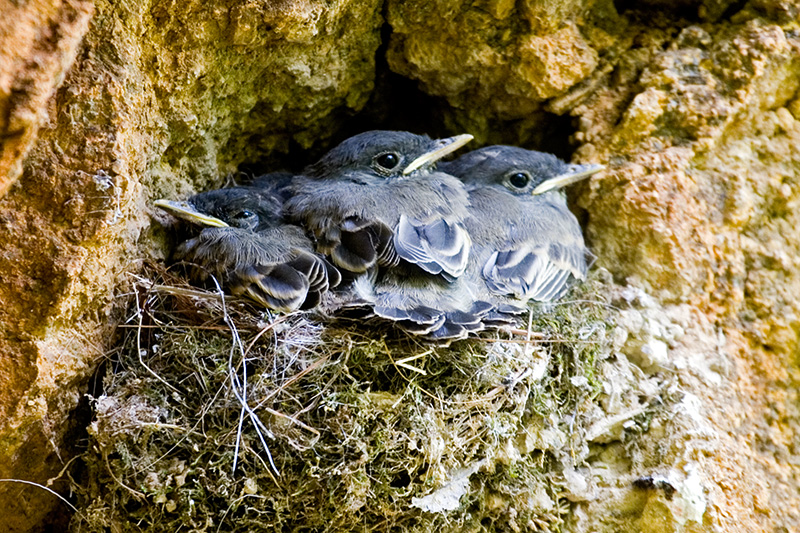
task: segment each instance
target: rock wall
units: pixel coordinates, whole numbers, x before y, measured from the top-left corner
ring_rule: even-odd
[[[566,521],[566,531],[768,531],[797,528],[797,359],[800,324],[800,183],[800,31],[797,4],[787,0],[644,2],[459,0],[315,3],[302,1],[227,2],[1,2],[0,13],[0,192],[4,243],[0,257],[0,374],[4,386],[0,401],[0,477],[46,482],[70,460],[70,418],[98,361],[110,350],[130,278],[144,259],[163,257],[165,240],[148,207],[151,198],[176,196],[217,184],[242,164],[306,149],[334,134],[375,95],[376,53],[385,54],[389,70],[413,81],[436,103],[447,131],[473,133],[479,141],[574,149],[575,162],[604,162],[609,169],[573,192],[598,264],[610,270],[616,283],[656,298],[639,298],[618,326],[618,352],[648,375],[674,373],[681,400],[632,445],[622,436],[593,444],[604,468],[585,471],[586,490],[576,491]],[[3,482],[0,497],[10,532],[34,528],[58,502],[46,492]]]

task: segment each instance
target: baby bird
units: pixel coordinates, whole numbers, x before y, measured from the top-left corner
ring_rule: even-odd
[[[234,187],[199,193],[182,202],[156,200],[155,205],[181,219],[204,228],[198,235],[182,243],[176,251],[176,258],[198,266],[192,269],[192,276],[196,282],[205,282],[212,275],[234,295],[244,295],[267,308],[284,312],[312,308],[318,304],[323,293],[340,282],[340,273],[324,259],[314,253],[313,246],[301,228],[281,221],[282,198],[271,188]]]
[[[296,177],[289,188],[291,196],[283,208],[287,219],[306,228],[317,239],[317,250],[329,256],[337,267],[359,275],[377,266],[394,267],[404,260],[423,272],[453,280],[465,272],[471,243],[463,222],[468,218],[466,190],[458,179],[433,169],[435,162],[471,140],[470,134],[439,140],[400,131],[368,131],[345,140]]]
[[[486,287],[495,297],[495,304],[506,303],[505,311],[512,311],[515,305],[521,311],[528,300],[547,302],[556,300],[564,294],[573,280],[584,280],[587,272],[587,251],[578,221],[568,209],[565,196],[558,189],[588,177],[604,168],[600,165],[570,165],[552,155],[511,146],[489,146],[466,154],[451,162],[442,164],[442,170],[461,179],[469,192],[470,217],[464,222],[474,244],[469,272],[473,278],[482,277]]]

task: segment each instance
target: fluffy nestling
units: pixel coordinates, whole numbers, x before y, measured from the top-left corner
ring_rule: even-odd
[[[567,206],[565,197],[559,189],[604,169],[599,165],[571,165],[550,154],[509,146],[489,146],[466,154],[451,162],[440,165],[442,170],[461,179],[469,192],[470,216],[465,222],[473,243],[470,271],[472,277],[482,277],[487,288],[498,297],[498,301],[513,305],[524,304],[529,300],[547,302],[559,299],[569,287],[572,280],[584,280],[587,272],[587,251],[579,223]]]
[[[290,187],[291,197],[283,207],[286,218],[306,228],[317,239],[317,250],[329,256],[336,266],[356,274],[364,273],[377,266],[393,267],[403,260],[426,272],[451,280],[461,275],[466,267],[470,246],[469,236],[462,223],[467,217],[467,194],[461,182],[453,177],[435,170],[435,162],[472,139],[468,134],[438,141],[422,135],[395,131],[370,131],[349,138],[334,148],[294,179]]]
[[[341,278],[339,272],[323,258],[314,253],[313,246],[302,228],[283,222],[281,218],[282,198],[271,188],[234,187],[200,193],[183,202],[158,200],[155,205],[186,221],[204,228],[198,235],[182,243],[176,251],[175,258],[197,266],[191,270],[194,281],[203,283],[212,275],[234,295],[243,295],[268,308],[279,311],[290,311],[314,307],[329,288],[338,284]]]

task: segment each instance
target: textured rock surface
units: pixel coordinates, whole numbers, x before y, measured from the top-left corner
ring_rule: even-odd
[[[588,2],[522,2],[492,1],[472,3],[464,1],[406,2],[388,1],[387,18],[393,29],[388,56],[390,66],[394,71],[419,80],[424,91],[445,99],[450,109],[444,112],[450,128],[468,130],[483,142],[543,142],[542,126],[550,115],[544,108],[545,101],[588,79],[597,68],[600,55],[606,52],[615,41],[602,27],[622,23],[610,2],[600,2],[590,10]],[[583,17],[595,17],[603,23],[597,26],[591,25],[592,32],[582,31],[587,25]]]
[[[800,233],[797,229],[800,125],[797,120],[800,42],[794,22],[783,28],[796,8],[781,3],[761,3],[712,25],[673,19],[668,12],[615,12],[611,5],[573,11],[559,32],[576,24],[597,54],[575,53],[576,65],[541,72],[535,82],[511,70],[524,62],[523,36],[502,44],[481,26],[511,27],[520,17],[464,7],[456,24],[435,30],[433,23],[405,28],[392,47],[392,64],[453,104],[456,122],[479,125],[543,110],[573,116],[578,126],[576,160],[608,162],[609,170],[583,189],[579,203],[588,214],[588,232],[600,265],[607,266],[617,277],[658,296],[662,328],[677,311],[682,338],[668,341],[640,324],[650,322],[640,316],[626,332],[632,337],[620,350],[647,374],[676,371],[684,396],[667,418],[656,418],[634,447],[623,435],[597,448],[599,460],[591,461],[594,492],[576,504],[568,521],[570,531],[756,531],[798,527],[796,481],[791,461],[797,443],[796,362],[798,325]],[[419,60],[414,39],[444,48],[460,30],[475,46],[460,49],[465,75],[448,84],[449,62],[442,69]],[[504,73],[499,77],[481,78],[483,59]],[[541,87],[561,78],[569,88],[554,95]],[[714,18],[724,10],[703,2],[699,16]],[[578,46],[572,31],[559,47]],[[588,73],[577,68],[594,60],[596,67]],[[415,11],[406,2],[396,12]],[[518,83],[530,85],[518,96]],[[557,30],[543,32],[556,39]]]
[[[567,531],[769,531],[798,529],[796,456],[798,441],[797,353],[800,318],[800,34],[797,3],[779,0],[646,2],[576,1],[521,2],[440,0],[436,2],[389,0],[383,8],[391,29],[386,54],[390,69],[413,80],[438,103],[447,129],[473,133],[481,141],[549,147],[571,135],[576,161],[606,163],[610,169],[575,191],[594,253],[621,286],[614,363],[604,365],[603,415],[586,437],[585,464],[575,466],[565,519]],[[0,359],[0,420],[0,476],[46,482],[70,456],[62,438],[96,361],[110,348],[112,326],[120,316],[113,295],[127,291],[124,273],[135,271],[142,257],[157,256],[146,203],[154,196],[176,196],[214,183],[237,166],[329,136],[351,112],[364,106],[372,88],[382,20],[379,2],[228,2],[96,3],[91,24],[89,3],[1,3],[0,13],[13,13],[19,24],[0,23],[0,188],[16,179],[25,153],[24,173],[0,203],[4,242],[0,257]],[[4,484],[0,491],[10,530],[22,531],[38,522],[54,500],[45,493]],[[497,498],[490,505],[510,517],[524,501]],[[669,408],[644,420],[643,405],[661,397]],[[74,57],[78,57],[58,92],[51,97]]]
[[[82,37],[87,29],[93,6],[89,1],[26,2],[22,3],[4,0],[0,4],[0,13],[4,14],[0,22],[0,128],[0,198],[21,174],[23,159],[35,139],[48,102],[74,60]]]

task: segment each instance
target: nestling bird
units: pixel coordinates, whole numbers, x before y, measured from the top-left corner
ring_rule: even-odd
[[[318,303],[322,294],[339,283],[341,276],[337,269],[315,253],[311,242],[300,227],[281,222],[282,198],[271,188],[234,187],[200,193],[183,202],[159,200],[154,204],[181,219],[204,228],[197,236],[182,243],[176,251],[176,258],[198,266],[191,271],[196,282],[204,282],[212,275],[235,295],[244,295],[265,307],[279,311],[313,308]]]
[[[394,267],[402,260],[414,265],[422,271],[452,280],[461,275],[466,267],[470,246],[469,236],[462,223],[468,217],[467,194],[462,183],[452,176],[436,171],[433,167],[438,160],[471,140],[470,134],[439,140],[406,132],[384,131],[369,131],[347,139],[294,179],[290,188],[292,195],[283,208],[286,218],[304,227],[316,238],[318,251],[330,256],[333,263],[342,269],[357,274],[364,273],[376,266]]]
[[[550,154],[509,146],[490,146],[467,153],[452,162],[441,164],[442,170],[461,179],[469,192],[470,216],[465,224],[473,242],[473,250],[469,269],[471,278],[482,277],[487,289],[497,296],[496,301],[513,306],[532,300],[546,302],[560,298],[569,287],[572,280],[584,280],[587,272],[587,251],[578,221],[568,209],[564,195],[558,189],[587,177],[603,169],[602,165],[571,165]]]
[[[289,188],[294,178],[294,174],[286,171],[275,171],[254,177],[242,185],[243,186],[260,189],[272,195],[282,206],[291,195]]]

